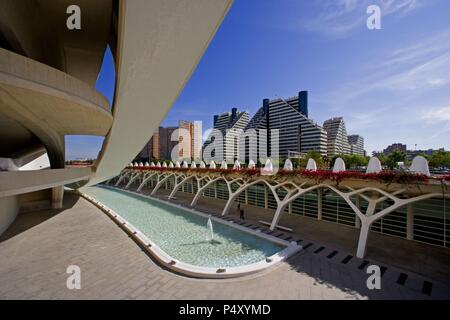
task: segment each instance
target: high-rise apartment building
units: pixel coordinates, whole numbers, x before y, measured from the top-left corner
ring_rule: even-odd
[[[323,127],[327,132],[328,141],[327,146],[327,152],[328,158],[339,154],[351,154],[351,148],[349,143],[346,129],[343,117],[335,117],[324,121]]]
[[[191,122],[180,120],[177,127],[173,126],[171,127],[160,127],[156,130],[151,138],[138,155],[137,158],[160,159],[172,159],[172,152],[175,151],[174,155],[183,160],[192,159],[197,160],[201,158],[201,122]],[[185,133],[189,139],[189,142],[185,144],[183,141]],[[182,130],[175,131],[178,129],[184,129]]]
[[[245,130],[254,129],[258,135],[257,147],[257,151],[258,156],[266,155],[270,157],[275,137],[271,136],[274,129],[278,130],[278,145],[280,157],[287,157],[291,153],[305,153],[311,151],[316,151],[326,156],[327,151],[327,134],[325,130],[308,117],[307,91],[301,91],[297,96],[286,99],[280,98],[270,100],[264,98],[262,107],[258,110],[247,126]],[[248,161],[250,156],[249,148],[247,139],[246,144],[246,161]],[[257,159],[250,159],[255,161]]]
[[[160,159],[161,157],[160,141],[159,128],[154,132],[154,133],[150,141],[151,141],[151,153],[149,157],[149,159],[153,158],[154,159]]]
[[[351,154],[355,154],[364,156],[365,155],[364,144],[364,138],[358,134],[348,135],[348,141],[350,145],[350,150]]]
[[[392,153],[396,150],[403,151],[406,155],[407,150],[407,146],[405,144],[397,143],[393,143],[383,150],[383,154],[386,155],[388,155]]]
[[[192,159],[197,160],[201,159],[201,151],[202,133],[201,122],[199,121],[191,122],[183,120],[179,120],[179,129],[185,129],[182,132],[181,130],[178,132],[179,138],[178,140],[179,142],[178,146],[179,150],[178,155],[180,159]],[[189,140],[188,144],[183,142],[184,134],[187,134],[187,137]]]
[[[240,111],[236,108],[232,108],[232,112],[226,112],[219,115],[214,115],[213,128],[221,132],[223,139],[223,152],[220,158],[216,152],[213,156],[215,160],[219,160],[225,159],[229,161],[232,161],[239,158],[239,144],[240,138],[249,121],[249,114],[245,111]],[[213,142],[213,138],[210,134],[203,147],[204,149]]]
[[[192,133],[191,137],[192,139],[192,156],[191,154],[192,159],[196,161],[200,161],[202,158],[202,122],[200,121],[194,121],[193,124],[192,129]]]

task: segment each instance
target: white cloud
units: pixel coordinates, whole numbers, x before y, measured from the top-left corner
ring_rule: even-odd
[[[365,30],[365,25],[367,17],[366,9],[370,5],[374,4],[379,6],[381,10],[382,19],[391,16],[402,16],[410,12],[426,2],[423,0],[314,0],[308,4],[312,12],[319,12],[317,15],[298,20],[293,19],[289,19],[285,27],[292,30],[298,30],[319,33],[323,35],[334,37],[344,37],[349,35],[358,28]]]
[[[350,81],[333,91],[330,95],[329,100],[345,102],[357,99],[375,92],[381,92],[402,95],[418,95],[437,88],[450,84],[450,30],[448,30],[430,39],[397,49],[392,52],[385,55],[378,61],[373,62],[367,65],[365,69],[359,68],[364,70],[365,74],[361,76],[353,76],[358,81]]]
[[[355,66],[356,72],[351,76],[349,82],[344,82],[332,91],[322,96],[321,103],[330,110],[336,112],[345,117],[348,133],[361,133],[366,139],[368,150],[381,149],[392,142],[399,141],[410,145],[416,143],[423,148],[436,147],[443,147],[448,148],[450,141],[450,106],[446,90],[450,83],[450,40],[450,29],[427,39],[407,44],[399,44],[399,47],[379,55],[379,60],[366,65]],[[435,107],[426,106],[432,103]]]
[[[450,106],[443,106],[445,107],[440,107],[428,108],[422,111],[421,114],[421,118],[424,120],[429,121],[433,123],[440,122],[448,122],[450,125]]]

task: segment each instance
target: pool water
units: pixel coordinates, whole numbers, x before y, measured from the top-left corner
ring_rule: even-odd
[[[89,187],[85,192],[113,210],[125,219],[173,258],[182,262],[197,266],[218,268],[223,267],[233,267],[246,265],[261,261],[285,248],[281,245],[221,223],[213,221],[213,240],[208,241],[209,230],[207,228],[207,218],[195,214],[181,208],[177,208],[146,197],[118,190],[99,187]]]

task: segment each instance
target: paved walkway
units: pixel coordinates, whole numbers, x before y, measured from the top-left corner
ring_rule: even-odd
[[[87,201],[72,194],[65,194],[65,210],[22,214],[8,231],[0,245],[0,299],[224,299],[415,299],[450,298],[450,290],[435,281],[430,295],[422,293],[422,280],[409,278],[404,285],[396,283],[398,274],[389,266],[381,279],[382,290],[368,290],[366,286],[366,274],[364,269],[358,269],[362,261],[353,258],[343,264],[346,256],[340,252],[332,256],[329,248],[320,250],[314,244],[274,268],[255,275],[225,280],[207,280],[187,278],[163,269],[147,255],[116,225],[103,213]],[[70,265],[78,265],[81,269],[81,290],[66,289],[66,268]],[[30,226],[29,220],[40,221],[36,226]]]

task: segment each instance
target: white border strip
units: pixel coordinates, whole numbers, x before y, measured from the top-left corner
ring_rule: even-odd
[[[286,259],[302,249],[302,246],[298,245],[295,241],[290,242],[268,235],[267,234],[238,225],[232,222],[226,221],[211,215],[211,219],[215,221],[254,235],[287,247],[262,261],[247,265],[236,267],[224,267],[216,268],[196,266],[176,260],[165,252],[157,245],[135,227],[117,213],[94,198],[80,191],[80,195],[95,205],[109,216],[113,220],[136,241],[150,253],[156,259],[167,268],[185,275],[202,278],[229,278],[238,277],[258,272],[273,266],[279,262]],[[208,218],[208,215],[198,211],[152,197],[131,191],[109,186],[100,186],[126,192],[157,201],[164,204],[184,210],[203,217]]]

